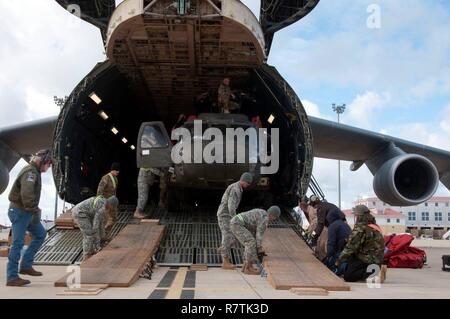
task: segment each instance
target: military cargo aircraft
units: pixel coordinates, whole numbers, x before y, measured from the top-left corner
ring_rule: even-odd
[[[108,59],[99,63],[77,85],[66,101],[58,117],[0,129],[0,192],[5,191],[9,181],[9,172],[20,158],[28,159],[31,154],[41,148],[50,147],[56,160],[53,170],[55,184],[61,197],[74,204],[93,194],[102,175],[107,172],[112,161],[120,161],[122,168],[119,195],[122,202],[135,203],[137,166],[174,167],[169,188],[180,190],[188,197],[176,197],[178,202],[187,199],[217,206],[217,196],[209,196],[207,192],[221,191],[243,171],[252,170],[258,177],[253,191],[265,206],[269,204],[266,200],[288,207],[295,206],[298,198],[306,193],[310,183],[314,157],[352,161],[351,169],[356,170],[365,164],[374,176],[373,188],[378,197],[386,203],[397,206],[416,205],[429,199],[435,192],[440,181],[450,190],[450,152],[333,122],[308,116],[298,96],[273,66],[266,63],[275,33],[308,15],[320,0],[261,0],[260,20],[239,0],[125,0],[116,7],[115,0],[55,0],[64,8],[100,29]],[[177,121],[184,116],[199,119],[209,128],[262,128],[279,130],[279,169],[275,174],[260,176],[257,165],[224,163],[197,163],[172,165],[169,153],[178,144],[171,141],[169,134],[176,125],[189,129],[195,120]],[[217,90],[223,79],[230,77],[240,112],[222,115],[217,107]],[[157,143],[144,141],[152,131],[159,134]]]

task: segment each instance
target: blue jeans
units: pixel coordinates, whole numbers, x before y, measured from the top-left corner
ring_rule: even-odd
[[[10,208],[8,211],[8,215],[12,225],[12,244],[8,258],[7,271],[7,280],[9,281],[18,278],[18,269],[21,251],[24,245],[24,239],[27,229],[31,234],[32,240],[28,248],[23,255],[21,263],[21,269],[28,269],[32,268],[35,255],[42,245],[46,237],[46,231],[41,223],[36,224],[32,224],[32,213],[16,208]]]
[[[347,262],[344,262],[338,267],[337,268],[335,264],[339,257],[341,252],[339,252],[334,255],[335,256],[330,256],[326,258],[326,266],[338,276],[340,276],[344,274],[345,270],[347,267]]]

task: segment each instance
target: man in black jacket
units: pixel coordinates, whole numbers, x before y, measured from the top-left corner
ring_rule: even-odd
[[[327,215],[326,219],[328,226],[327,254],[325,262],[328,268],[335,272],[338,270],[335,265],[335,263],[346,244],[348,237],[351,235],[352,231],[348,224],[342,219],[342,213],[339,209],[335,209],[330,211]]]
[[[314,231],[314,241],[312,241],[317,243],[316,252],[319,259],[323,261],[326,256],[327,234],[327,230],[328,224],[326,218],[329,212],[337,209],[342,220],[345,220],[345,216],[335,204],[329,203],[325,201],[321,201],[317,196],[313,195],[310,199],[310,205],[314,207],[317,211],[317,225]]]

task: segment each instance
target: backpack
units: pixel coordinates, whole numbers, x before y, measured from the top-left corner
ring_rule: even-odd
[[[385,241],[385,248],[384,263],[390,268],[422,268],[426,260],[426,253],[421,249],[414,247],[409,246],[414,239],[414,237],[410,234],[400,234],[398,235],[394,234],[392,235],[384,237]]]

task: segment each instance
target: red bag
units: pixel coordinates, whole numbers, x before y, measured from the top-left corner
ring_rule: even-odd
[[[405,234],[395,235],[385,236],[385,243],[386,249],[384,257],[384,263],[390,268],[422,268],[426,260],[426,255],[425,251],[415,247],[411,247],[410,245],[414,238],[411,234]]]

